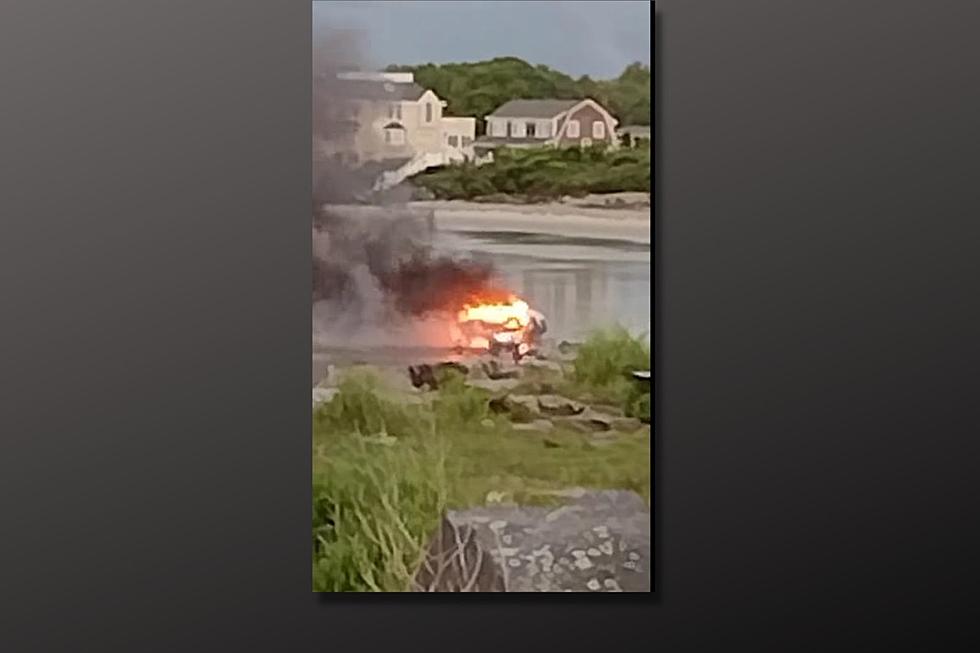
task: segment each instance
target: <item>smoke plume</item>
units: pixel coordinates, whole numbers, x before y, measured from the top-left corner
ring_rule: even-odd
[[[338,72],[365,69],[358,33],[346,31],[326,31],[314,35],[313,78],[313,293],[315,330],[345,339],[357,334],[390,332],[392,325],[457,309],[462,300],[489,285],[494,271],[487,265],[435,254],[431,246],[435,232],[432,214],[412,209],[403,204],[411,195],[410,189],[396,189],[381,199],[371,192],[376,176],[367,166],[353,167],[339,154],[337,145],[353,138],[356,130],[366,128],[353,120],[353,98],[348,96],[347,85],[337,78]]]

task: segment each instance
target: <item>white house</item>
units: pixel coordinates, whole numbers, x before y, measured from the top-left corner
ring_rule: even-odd
[[[474,158],[476,119],[472,117],[454,117],[442,115],[446,104],[433,91],[416,84],[412,73],[376,73],[350,72],[339,74],[336,92],[338,110],[346,113],[351,128],[333,136],[321,145],[321,152],[339,159],[353,167],[371,166],[386,171],[382,186],[392,185],[413,174],[430,167],[468,160]]]

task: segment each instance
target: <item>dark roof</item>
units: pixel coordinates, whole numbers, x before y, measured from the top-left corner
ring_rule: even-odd
[[[425,93],[425,89],[417,84],[398,83],[375,81],[353,80],[345,80],[338,82],[338,88],[342,95],[349,98],[367,100],[417,101]]]
[[[569,99],[519,99],[506,102],[489,115],[493,117],[536,118],[552,118],[561,113],[570,109],[583,100]]]

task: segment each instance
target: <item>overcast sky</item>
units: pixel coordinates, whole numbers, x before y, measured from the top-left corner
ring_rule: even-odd
[[[536,64],[543,64],[576,77],[587,74],[597,79],[615,77],[632,61],[650,62],[650,2],[643,0],[621,1],[444,1],[404,1],[384,2],[363,0],[348,2],[331,0],[313,3],[314,28],[356,29],[364,33],[364,50],[371,60],[370,65],[380,68],[392,63],[407,64],[477,61],[503,56],[515,56]]]

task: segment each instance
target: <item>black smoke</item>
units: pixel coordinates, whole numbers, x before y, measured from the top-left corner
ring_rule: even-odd
[[[313,301],[326,304],[325,314],[353,329],[366,323],[384,323],[393,312],[401,316],[418,317],[456,309],[463,300],[490,285],[494,270],[487,264],[437,255],[432,251],[433,217],[394,201],[406,199],[407,194],[387,193],[383,202],[371,192],[376,177],[365,168],[352,167],[329,146],[353,137],[359,127],[351,118],[353,105],[345,84],[336,78],[339,72],[366,68],[357,33],[346,31],[324,31],[314,35],[313,72]]]

